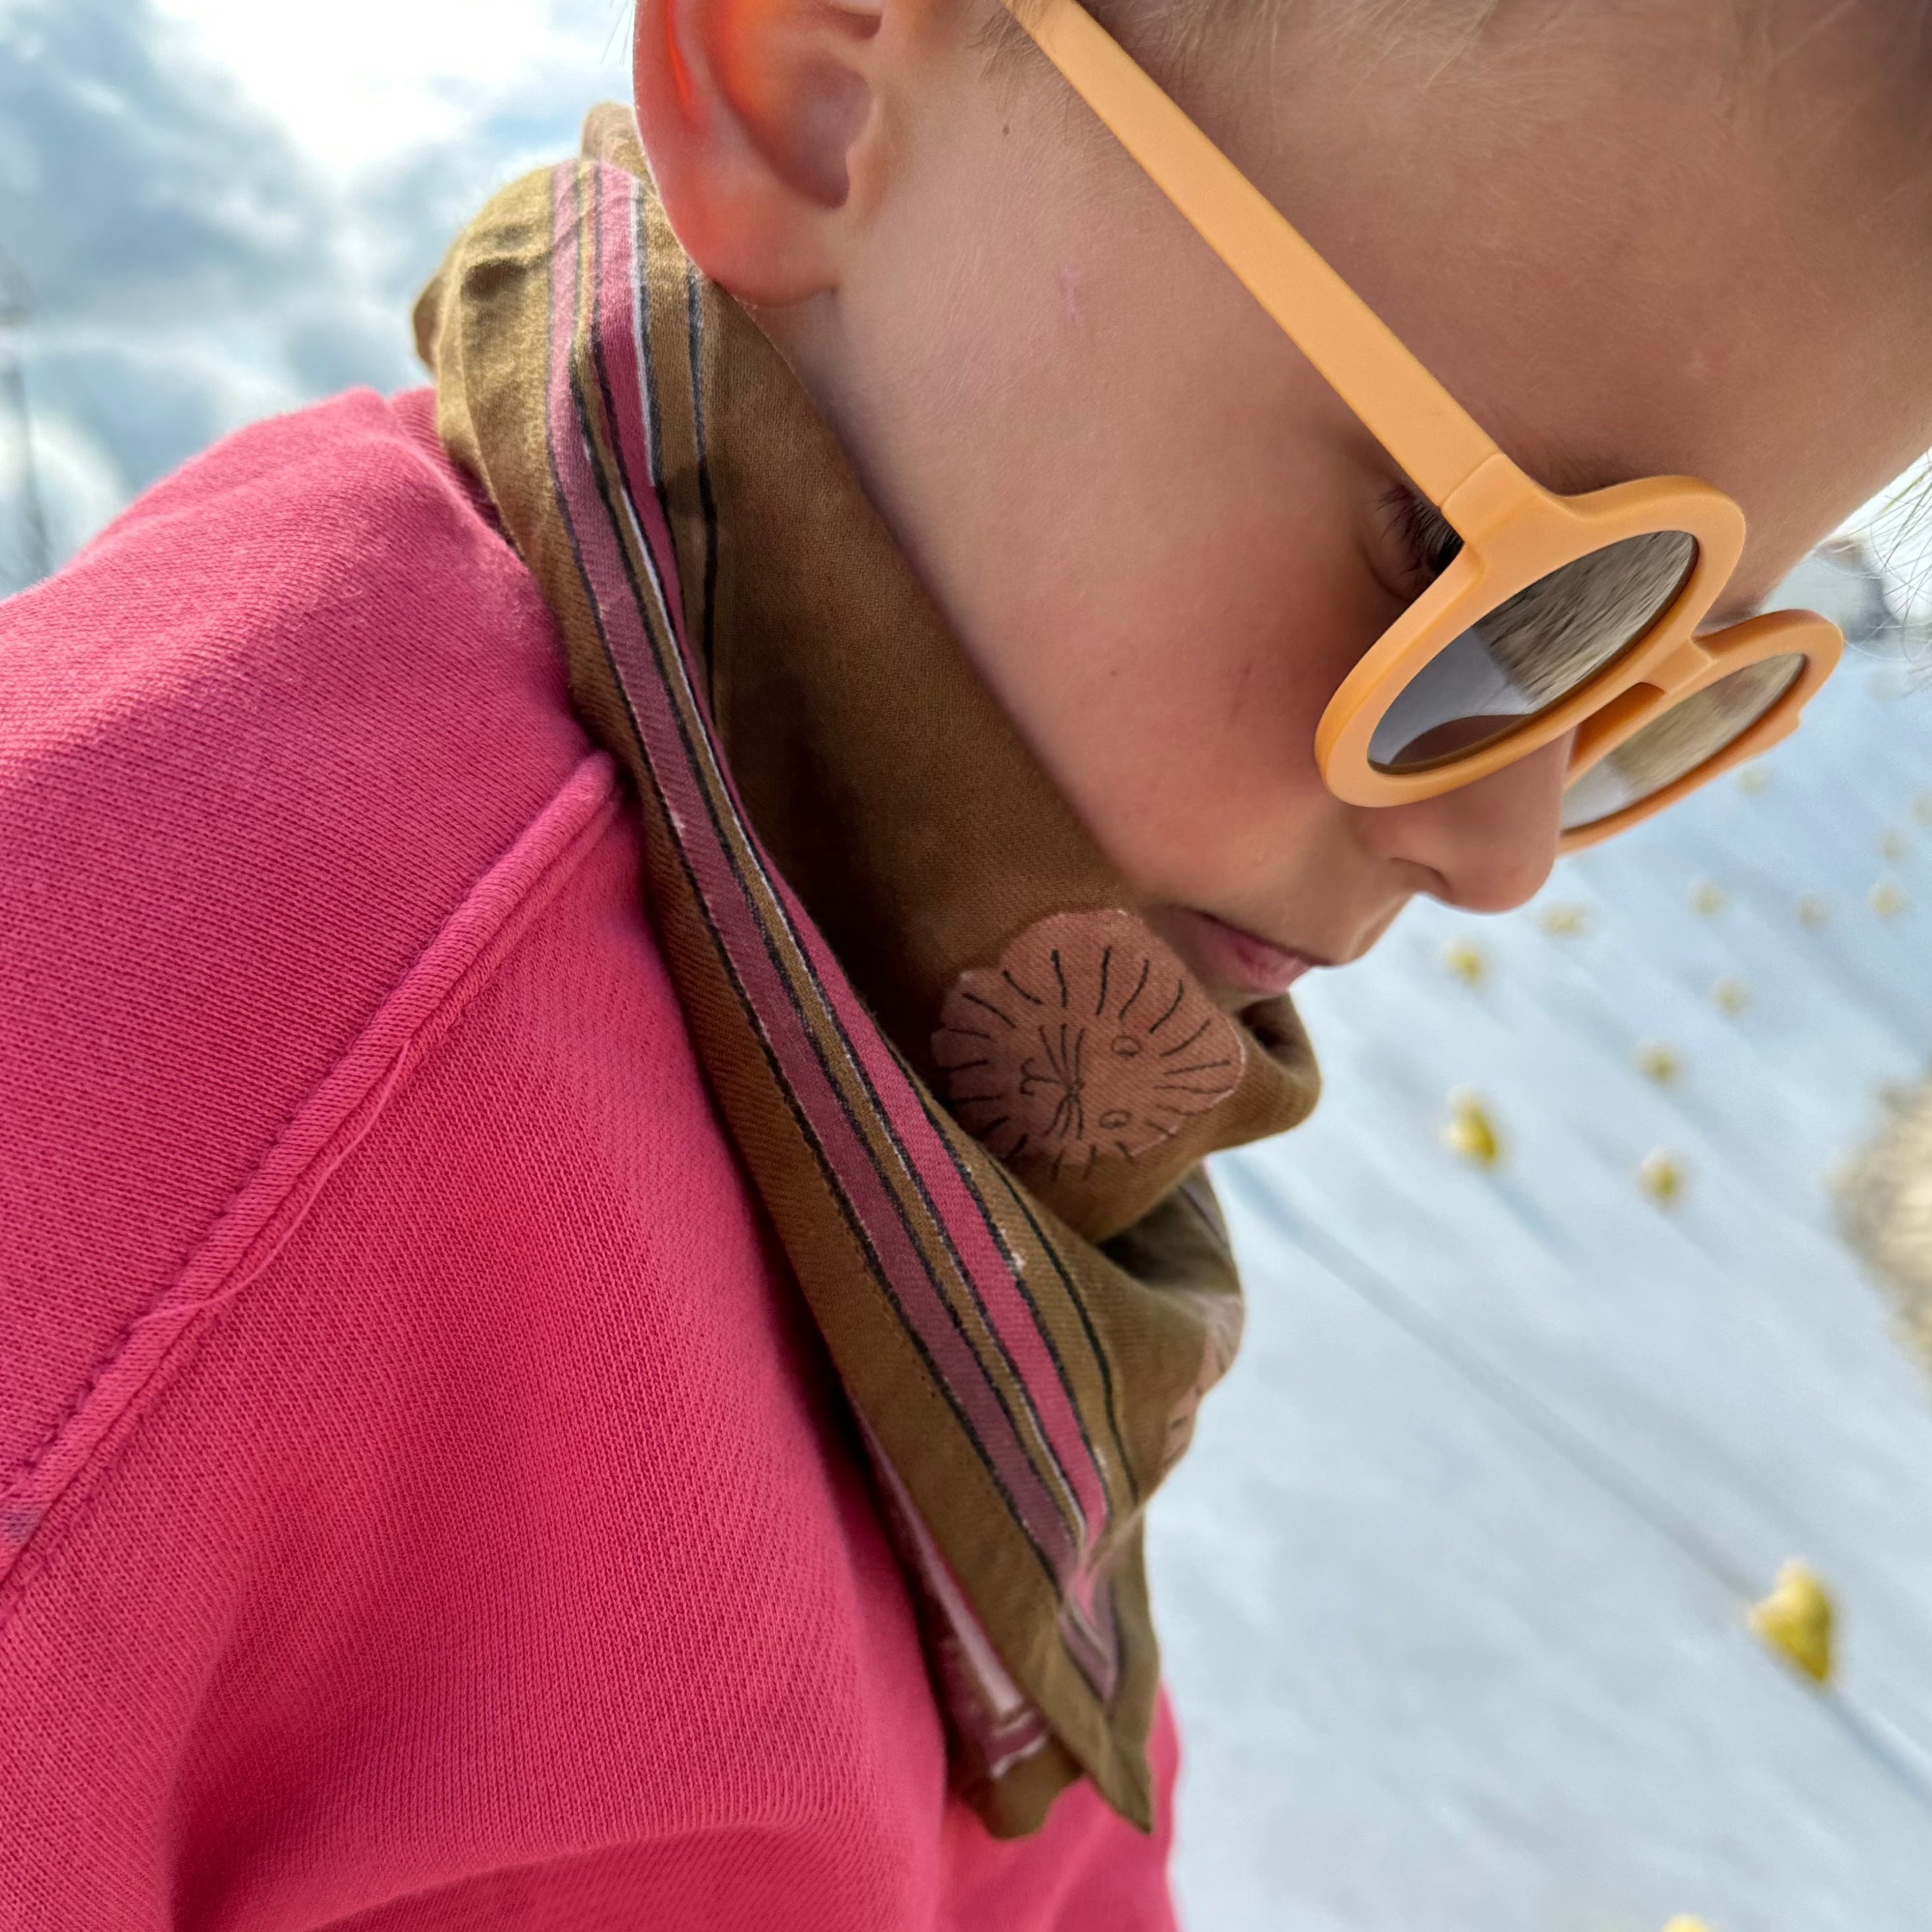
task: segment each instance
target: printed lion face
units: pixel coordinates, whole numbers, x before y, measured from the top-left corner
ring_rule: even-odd
[[[1056,914],[1022,932],[994,968],[965,972],[948,993],[932,1046],[952,1108],[962,1125],[1024,1179],[1054,1180],[1068,1168],[1090,1172],[1102,1160],[1132,1160],[1172,1136],[1185,1119],[1207,1112],[1236,1090],[1245,1066],[1246,1048],[1240,1028],[1217,1008],[1174,953],[1138,920],[1122,910]]]

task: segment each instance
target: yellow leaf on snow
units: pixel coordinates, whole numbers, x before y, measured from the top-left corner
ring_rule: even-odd
[[[1638,1180],[1642,1191],[1656,1204],[1664,1208],[1673,1206],[1682,1198],[1687,1184],[1687,1175],[1682,1164],[1670,1154],[1658,1150],[1646,1157],[1639,1169]]]
[[[1449,942],[1444,948],[1442,957],[1446,970],[1466,986],[1473,988],[1481,986],[1488,977],[1490,968],[1487,956],[1480,947],[1466,939]]]
[[[1590,928],[1589,908],[1574,903],[1555,903],[1544,909],[1539,917],[1541,929],[1548,935],[1558,938],[1574,938],[1586,935]]]
[[[1672,1086],[1682,1077],[1685,1065],[1680,1053],[1667,1042],[1652,1042],[1640,1048],[1635,1057],[1636,1068],[1647,1078],[1660,1086]]]
[[[1749,1625],[1764,1644],[1814,1683],[1822,1686],[1831,1682],[1835,1668],[1834,1637],[1836,1609],[1830,1590],[1816,1572],[1795,1558],[1783,1564],[1772,1592],[1750,1611]]]
[[[1450,1096],[1450,1116],[1444,1130],[1444,1138],[1452,1150],[1473,1164],[1487,1170],[1501,1164],[1504,1151],[1501,1133],[1490,1112],[1479,1096],[1466,1090]]]

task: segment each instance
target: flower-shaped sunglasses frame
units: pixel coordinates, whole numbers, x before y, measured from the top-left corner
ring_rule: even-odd
[[[1317,727],[1316,752],[1324,782],[1345,802],[1376,807],[1422,801],[1479,780],[1572,732],[1570,785],[1674,709],[1750,666],[1790,658],[1795,668],[1779,694],[1692,768],[1628,804],[1565,831],[1564,850],[1593,844],[1644,819],[1786,736],[1843,655],[1838,627],[1808,611],[1766,613],[1706,635],[1698,630],[1734,572],[1744,542],[1744,516],[1729,496],[1691,478],[1648,478],[1572,496],[1549,491],[1516,466],[1328,264],[1076,0],[1004,0],[1018,22],[1094,114],[1310,362],[1462,540],[1445,570],[1354,665],[1336,691]],[[1660,610],[1574,689],[1483,742],[1406,770],[1376,763],[1371,753],[1385,716],[1427,666],[1522,591],[1612,544],[1673,532],[1694,540],[1694,560]]]

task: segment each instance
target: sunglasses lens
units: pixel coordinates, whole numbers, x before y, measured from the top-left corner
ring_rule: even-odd
[[[1679,594],[1696,561],[1696,541],[1687,533],[1667,530],[1628,538],[1585,556],[1532,584],[1486,615],[1428,662],[1385,712],[1370,742],[1370,762],[1379,771],[1406,774],[1450,762],[1508,736],[1569,697],[1642,638]]]
[[[1786,655],[1747,666],[1670,709],[1583,773],[1564,794],[1562,826],[1567,832],[1591,825],[1640,803],[1695,771],[1757,722],[1791,689],[1807,662],[1802,655]]]

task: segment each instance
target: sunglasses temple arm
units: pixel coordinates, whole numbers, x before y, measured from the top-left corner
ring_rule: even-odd
[[[1004,0],[1008,9],[1092,111],[1425,494],[1440,507],[1498,450],[1495,444],[1369,307],[1076,0]]]

